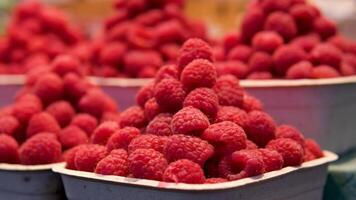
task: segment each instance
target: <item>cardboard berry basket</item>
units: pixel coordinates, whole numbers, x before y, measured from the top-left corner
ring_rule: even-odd
[[[325,157],[316,160],[304,163],[299,167],[287,167],[277,171],[267,173],[260,176],[252,177],[230,182],[215,184],[179,184],[140,179],[136,179],[116,176],[109,176],[99,175],[92,173],[77,171],[67,169],[62,165],[54,166],[53,171],[61,175],[65,189],[66,195],[69,200],[134,200],[179,200],[183,199],[206,200],[214,200],[218,199],[225,200],[235,200],[239,199],[248,200],[258,200],[262,199],[269,200],[280,200],[284,199],[293,200],[321,200],[324,186],[327,174],[327,168],[329,163],[336,160],[338,156],[333,153],[325,151]]]
[[[28,165],[5,164],[0,164],[0,199],[3,200],[64,200],[65,196],[64,195],[62,183],[59,175],[54,173],[51,169],[56,166],[63,165],[58,163],[56,164],[38,165],[26,166]]]

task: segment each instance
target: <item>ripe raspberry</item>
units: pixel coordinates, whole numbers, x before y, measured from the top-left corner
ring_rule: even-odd
[[[216,64],[216,69],[219,77],[220,76],[226,75],[230,74],[235,76],[236,78],[241,79],[245,78],[248,72],[248,68],[247,65],[240,61],[230,60],[232,61],[228,61],[217,63]]]
[[[205,184],[215,184],[227,182],[229,180],[222,178],[208,178],[207,180],[206,178]]]
[[[335,22],[332,21],[324,17],[320,17],[314,20],[314,32],[318,33],[321,37],[324,40],[329,38],[337,34],[338,31]]]
[[[120,127],[133,126],[131,127],[141,128],[145,126],[147,122],[145,117],[144,112],[139,106],[133,106],[128,108],[121,113]]]
[[[303,147],[304,145],[304,137],[302,133],[299,130],[292,126],[286,125],[281,125],[277,127],[276,132],[276,138],[289,138],[295,141]]]
[[[27,124],[29,120],[30,120],[32,116],[42,111],[42,105],[37,103],[33,101],[21,101],[15,103],[12,109],[12,114],[20,123]]]
[[[261,153],[264,164],[265,173],[266,172],[274,171],[282,169],[284,161],[282,155],[276,151],[275,150],[265,149],[259,149],[260,154]]]
[[[14,164],[19,162],[19,157],[18,148],[19,146],[16,140],[10,136],[5,134],[0,134],[0,163],[9,163]]]
[[[304,33],[308,32],[313,29],[313,23],[318,14],[313,6],[306,4],[299,4],[290,8],[290,13],[291,15],[294,19],[297,25],[299,34],[300,33]]]
[[[76,151],[74,159],[75,167],[77,170],[90,172],[94,172],[98,162],[107,156],[108,153],[106,147],[100,145],[92,144],[89,144],[85,145],[81,145]]]
[[[166,78],[168,78],[179,79],[179,75],[178,68],[176,65],[170,64],[172,65],[166,65],[161,67],[157,72],[155,76],[155,83],[159,83],[162,80]]]
[[[139,78],[153,78],[155,75],[157,71],[157,68],[152,66],[148,66],[144,68],[139,72],[140,73],[136,76]]]
[[[204,166],[204,165],[207,160],[213,156],[214,152],[214,147],[211,145],[206,141],[196,137],[184,135],[174,135],[169,137],[169,139],[165,149],[165,153],[164,153],[168,161],[172,162],[181,159],[187,159],[192,161],[200,165],[200,166]]]
[[[181,78],[180,76],[181,81],[185,88],[192,90],[199,87],[206,87],[211,88],[215,84],[217,76],[217,72],[215,67],[210,61],[202,59],[196,59],[192,61],[184,68],[184,69],[181,74]]]
[[[58,101],[49,105],[46,109],[46,111],[54,117],[62,128],[68,125],[71,121],[75,114],[75,111],[71,105],[66,101]]]
[[[273,79],[273,75],[269,72],[265,72],[261,71],[263,72],[254,72],[249,75],[248,75],[246,79],[253,80],[264,80]]]
[[[126,151],[122,149],[116,149],[118,150],[113,150],[110,154],[98,162],[95,169],[95,173],[105,175],[126,176],[127,176],[129,170],[128,167],[129,167],[128,160],[128,155]]]
[[[93,144],[106,145],[108,140],[112,135],[115,131],[119,130],[119,126],[116,122],[110,121],[106,121],[108,122],[104,122],[97,127],[94,131],[91,137],[91,141]]]
[[[159,24],[155,27],[155,35],[158,39],[159,38],[160,43],[173,43],[178,42],[180,43],[185,41],[188,35],[187,34],[185,28],[181,22],[179,20],[175,19],[171,19],[171,20],[164,21]]]
[[[215,121],[215,123],[226,121],[230,121],[244,128],[247,121],[247,113],[243,110],[240,109],[236,107],[230,106],[223,106],[219,108]]]
[[[297,46],[288,45],[286,46],[282,46],[276,50],[274,54],[273,55],[273,59],[275,64],[274,66],[277,73],[283,76],[292,65],[301,61],[306,60],[307,56],[306,54],[302,49],[297,47]]]
[[[14,117],[10,115],[3,115],[5,116],[0,116],[0,133],[2,134],[6,134],[11,136],[15,135],[20,128],[20,124],[18,120]]]
[[[234,47],[242,43],[241,33],[236,31],[232,31],[234,32],[227,33],[224,35],[222,41],[224,49],[227,52],[231,50]]]
[[[268,71],[266,72],[272,71],[273,63],[273,61],[272,56],[264,52],[260,52],[256,51],[258,52],[253,53],[249,60],[248,64],[249,68],[248,67],[250,73],[253,72]]]
[[[263,110],[263,106],[261,102],[261,101],[254,97],[250,95],[246,94],[245,94],[243,98],[243,110],[245,110],[247,112],[255,111],[259,111]]]
[[[225,59],[225,53],[226,53],[224,48],[220,46],[213,46],[213,54],[216,61],[224,61]]]
[[[107,145],[106,145],[109,152],[115,149],[128,149],[128,145],[130,144],[133,139],[141,134],[140,130],[134,127],[126,127],[115,131],[110,137],[108,140]]]
[[[168,136],[173,134],[171,127],[172,115],[170,114],[161,114],[159,115],[158,115],[147,125],[146,129],[146,133],[149,134],[161,136]]]
[[[252,46],[255,50],[260,51],[264,51],[268,53],[272,53],[280,46],[284,43],[283,39],[278,33],[271,31],[261,31],[254,36],[252,42]]]
[[[148,134],[144,134],[136,137],[132,139],[131,143],[128,146],[128,152],[130,153],[138,149],[152,149],[161,153],[163,153],[165,147],[168,141],[168,137],[162,136],[152,135]]]
[[[107,43],[100,52],[99,59],[101,64],[103,65],[107,65],[116,67],[122,64],[123,60],[123,57],[126,51],[126,47],[127,48],[123,43],[119,42],[110,42],[112,43]]]
[[[150,99],[145,103],[144,108],[144,114],[145,116],[148,121],[152,120],[154,117],[160,113],[161,113],[161,110],[155,98],[152,98]]]
[[[231,156],[231,162],[232,172],[239,170],[239,172],[234,174],[230,174],[226,177],[230,180],[237,180],[248,177],[256,176],[261,174],[264,173],[264,164],[262,156],[259,154],[258,150],[241,150],[234,152]]]
[[[189,160],[185,159],[181,159],[176,161],[169,164],[165,171],[163,175],[163,181],[169,182],[180,183],[197,184],[201,184],[205,183],[205,178],[204,173],[201,167],[197,164]]]
[[[289,79],[306,79],[311,77],[311,74],[313,69],[313,65],[308,61],[301,61],[291,66],[286,73],[286,78]]]
[[[246,142],[246,149],[249,150],[258,149],[258,147],[255,143],[250,140],[247,139]]]
[[[186,95],[186,93],[184,89],[183,90],[183,86],[178,80],[172,79],[164,79],[156,85],[154,93],[154,97],[155,97],[157,102],[162,109],[173,112],[178,110],[181,108]]]
[[[35,84],[33,90],[34,94],[35,94],[41,99],[43,103],[47,105],[53,102],[62,98],[64,89],[63,86],[63,82],[61,78],[57,75],[53,73],[47,73],[38,79],[38,80]]]
[[[297,35],[297,26],[294,20],[291,15],[278,11],[272,13],[268,16],[264,25],[264,29],[270,31],[274,31],[276,32],[283,37],[285,41],[289,41]]]
[[[89,137],[97,126],[98,123],[96,118],[88,114],[76,114],[78,115],[74,116],[70,124],[73,125],[74,125],[80,128],[87,133],[87,134]]]
[[[154,29],[153,29],[149,27],[141,26],[137,24],[133,24],[127,31],[126,35],[126,39],[132,49],[153,49],[157,44],[157,38],[156,38],[154,33]]]
[[[167,161],[161,153],[152,149],[137,149],[129,155],[128,159],[129,163],[129,169],[131,174],[132,172],[133,177],[138,178],[157,180],[159,181],[163,179],[162,178],[164,172],[168,165]]]
[[[204,41],[200,39],[196,38],[193,38],[186,41],[181,48],[180,51],[178,59],[178,65],[179,71],[182,71],[188,64],[194,60],[199,59],[205,59],[211,62],[213,61],[213,52],[210,46]]]
[[[26,102],[30,102],[35,104],[40,108],[42,108],[42,103],[40,99],[36,95],[29,93],[25,94],[19,96],[16,96],[16,100],[15,98],[16,103]]]
[[[300,36],[294,39],[289,43],[292,45],[293,45],[297,46],[302,49],[306,52],[310,52],[316,46],[320,43],[320,37],[318,35],[314,34],[307,34],[309,35]]]
[[[66,163],[66,168],[69,169],[76,170],[74,159],[75,159],[75,155],[78,149],[79,149],[83,146],[86,146],[84,145],[80,145],[75,147],[74,147],[65,151],[63,154],[63,159]]]
[[[132,77],[136,77],[140,71],[146,67],[152,67],[157,68],[160,66],[162,66],[163,62],[160,54],[159,54],[155,51],[147,51],[133,50],[135,51],[130,51],[124,55],[124,69],[127,74]]]
[[[214,124],[210,125],[209,128],[206,129],[201,136],[202,139],[206,140],[215,147],[215,155],[227,155],[232,153],[232,152],[246,148],[246,140],[247,138],[245,133],[243,129],[239,126],[232,122],[228,121],[223,121],[225,122],[221,122]]]
[[[84,144],[88,142],[88,137],[86,133],[76,126],[72,125],[71,125],[61,130],[58,136],[59,140],[62,145],[63,149],[69,149],[73,147],[77,146],[81,144]]]
[[[196,135],[200,135],[209,125],[209,119],[199,110],[190,106],[189,107],[185,107],[183,108],[174,115],[171,122],[171,128],[173,133],[176,134]]]
[[[244,42],[249,43],[250,41],[256,33],[262,30],[265,22],[265,15],[262,10],[263,9],[257,8],[252,8],[254,9],[249,9],[249,10],[245,15],[242,20],[241,25],[241,35]]]
[[[312,62],[317,65],[328,65],[335,68],[338,68],[342,60],[342,56],[343,54],[341,50],[330,44],[323,43],[318,45],[311,51],[311,53],[310,54]]]
[[[100,121],[101,123],[109,121],[111,121],[115,122],[119,124],[121,119],[120,114],[121,113],[115,112],[105,112],[102,117]]]
[[[330,66],[326,65],[322,65],[314,67],[311,73],[311,78],[318,79],[327,78],[331,78],[340,77],[340,75],[338,71],[334,68]]]
[[[324,155],[320,147],[316,141],[312,139],[306,139],[304,145],[305,145],[305,149],[309,150],[315,157],[316,158],[320,158],[324,156]]]
[[[229,75],[225,75],[218,78],[216,83],[213,89],[218,96],[219,100],[219,104],[223,106],[230,106],[241,107],[243,103],[243,89],[240,87],[238,79],[237,79],[233,76]]]
[[[212,89],[206,88],[197,88],[190,92],[185,99],[183,103],[184,108],[185,107],[189,107],[190,106],[198,109],[211,119],[214,119],[216,115],[219,106],[218,97]]]
[[[154,93],[154,85],[151,83],[146,85],[142,87],[141,87],[137,93],[136,98],[136,102],[139,106],[144,107],[145,103],[150,99],[153,97]]]
[[[272,117],[265,113],[260,111],[253,111],[248,113],[248,117],[245,129],[248,138],[255,143],[260,147],[264,147],[269,141],[275,138],[276,125]]]
[[[28,138],[33,136],[36,134],[43,132],[48,132],[57,135],[60,131],[60,127],[55,118],[47,112],[42,112],[32,116],[28,124],[27,131],[26,130],[27,136]]]
[[[179,56],[179,52],[180,46],[176,44],[172,43],[173,44],[165,44],[161,45],[159,50],[165,61],[166,60],[173,61],[177,60],[178,56]],[[175,67],[175,69],[177,72],[178,74],[178,67]]]
[[[261,7],[264,11],[264,12],[268,13],[276,11],[287,11],[291,5],[292,1],[290,0],[281,0],[277,1],[273,0],[264,0],[260,2]]]
[[[80,67],[81,69],[81,64],[78,58],[75,57],[70,55],[63,54],[56,57],[53,61],[51,65],[52,65],[52,71],[62,77],[66,74],[69,73],[81,74]]]
[[[347,63],[343,62],[342,62],[340,66],[340,72],[341,76],[352,76],[356,74],[356,68]]]
[[[154,26],[160,22],[163,18],[164,16],[162,11],[160,10],[149,10],[151,11],[147,11],[147,12],[140,15],[135,18],[135,21],[141,25],[148,26]]]
[[[30,165],[48,164],[57,162],[60,160],[61,156],[61,144],[50,134],[45,133],[41,133],[36,135],[32,137],[22,144],[22,145],[19,150],[20,160],[21,164]]]
[[[284,162],[284,167],[291,166],[296,166],[300,165],[303,161],[303,156],[304,156],[303,152],[303,148],[298,143],[291,139],[287,138],[280,138],[278,139],[272,140],[267,144],[266,148],[269,149],[275,150],[281,154],[283,158]]]
[[[64,96],[72,102],[77,103],[87,92],[92,86],[86,81],[84,80],[76,74],[72,73],[69,73],[65,75],[63,79],[64,89]]]
[[[238,45],[230,50],[227,56],[227,59],[230,60],[235,60],[240,61],[244,63],[247,63],[249,59],[253,52],[253,51],[250,47],[243,45]]]

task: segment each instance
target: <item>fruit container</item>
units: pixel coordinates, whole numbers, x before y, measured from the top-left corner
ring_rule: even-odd
[[[0,101],[0,107],[3,107],[12,103],[13,102],[13,98],[17,91],[19,91],[24,83],[25,78],[21,75],[0,75],[0,92],[1,96]]]
[[[156,200],[160,199],[171,200],[185,199],[206,200],[220,199],[225,200],[234,200],[238,199],[251,200],[258,200],[262,199],[271,200],[281,199],[296,200],[317,200],[322,198],[322,194],[327,174],[327,168],[329,163],[338,159],[336,154],[326,151],[324,151],[325,157],[304,163],[299,167],[287,167],[277,171],[267,173],[260,176],[242,179],[237,181],[215,184],[199,184],[195,185],[189,184],[180,184],[161,182],[149,180],[128,178],[116,176],[105,176],[92,173],[70,170],[65,168],[64,164],[55,166],[53,170],[61,175],[65,189],[66,195],[69,200],[100,200],[107,199],[124,200],[128,199],[143,200]]]
[[[52,172],[51,168],[60,164],[37,165],[29,166],[24,165],[6,164],[0,164],[0,199],[23,200],[63,200],[65,197],[61,180],[59,175]]]

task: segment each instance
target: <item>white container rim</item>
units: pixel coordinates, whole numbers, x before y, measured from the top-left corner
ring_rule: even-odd
[[[28,171],[41,171],[50,170],[54,167],[57,166],[61,166],[65,163],[62,162],[60,163],[49,164],[39,165],[30,165],[12,164],[0,163],[0,172],[1,170],[6,171],[19,171],[23,172]]]
[[[110,182],[114,184],[126,184],[136,186],[141,186],[155,188],[177,190],[197,191],[206,190],[220,190],[233,188],[240,187],[246,185],[260,182],[280,176],[287,174],[294,171],[305,169],[322,165],[332,162],[338,159],[337,155],[333,153],[328,151],[324,151],[324,157],[311,161],[303,163],[301,166],[295,167],[286,167],[280,170],[266,173],[262,175],[257,176],[229,182],[214,184],[198,184],[170,183],[150,180],[130,178],[117,176],[101,175],[89,172],[85,172],[66,169],[64,164],[54,166],[52,170],[57,173],[74,177],[90,179],[96,181]]]

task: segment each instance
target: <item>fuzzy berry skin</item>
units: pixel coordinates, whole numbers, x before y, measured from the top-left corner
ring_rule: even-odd
[[[261,31],[254,36],[252,40],[252,46],[255,50],[259,51],[263,51],[268,53],[272,53],[280,46],[284,43],[284,41],[282,37],[277,33],[272,31]]]
[[[19,150],[20,160],[21,164],[30,165],[48,164],[57,162],[60,160],[61,156],[61,145],[52,134],[42,133],[36,135],[32,137],[22,144],[22,145]]]
[[[139,106],[144,107],[145,103],[154,96],[154,85],[150,83],[151,84],[144,85],[146,86],[141,87],[137,93],[136,98],[136,102]]]
[[[183,107],[187,107],[191,106],[198,109],[211,119],[214,119],[216,115],[219,106],[218,97],[212,89],[206,88],[197,88],[190,92],[185,99],[183,103]]]
[[[25,102],[27,101],[19,101],[21,102],[16,102],[13,106],[12,110],[12,114],[20,123],[27,124],[33,115],[34,115],[41,112],[42,108],[42,105],[32,101]]]
[[[281,138],[273,140],[272,140],[267,144],[266,148],[274,150],[278,152],[282,155],[284,162],[284,167],[291,166],[296,166],[300,165],[303,161],[304,152],[302,147],[298,143],[291,139],[287,138]]]
[[[229,75],[225,75],[218,78],[215,85],[213,89],[218,96],[219,100],[219,104],[223,106],[229,106],[242,107],[243,101],[243,89],[240,87],[238,79],[237,79],[233,76]]]
[[[62,77],[66,74],[68,73],[72,73],[81,74],[80,70],[81,64],[78,58],[75,57],[70,55],[62,54],[64,55],[60,55],[55,58],[52,63],[51,66],[52,71]]]
[[[167,161],[161,153],[152,149],[137,149],[129,155],[128,159],[129,163],[129,172],[136,178],[141,178],[145,179],[158,180],[158,181],[162,180],[162,177],[164,172],[168,165]]]
[[[163,175],[163,181],[170,182],[178,183],[197,184],[201,184],[205,183],[205,179],[204,172],[201,167],[197,164],[189,160],[185,159],[181,159],[176,161],[169,164],[165,171]]]
[[[264,173],[264,164],[262,156],[261,156],[257,150],[240,150],[242,151],[237,151],[232,154],[231,157],[231,162],[232,168],[233,170],[240,169],[241,171],[235,174],[230,174],[226,177],[230,180],[237,180],[248,177],[256,176],[261,174]]]
[[[106,145],[107,143],[107,142],[114,132],[116,132],[120,128],[118,124],[115,122],[111,121],[107,121],[102,123],[96,128],[91,136],[91,141],[93,144]]]
[[[134,127],[125,127],[114,132],[108,140],[107,145],[106,145],[109,152],[115,149],[127,149],[129,144],[130,144],[133,139],[141,134],[140,130]]]
[[[199,59],[205,59],[212,62],[213,60],[213,51],[209,45],[204,41],[200,39],[196,38],[193,38],[186,41],[181,48],[180,51],[178,59],[178,65],[179,71],[182,71],[188,64],[194,60]]]
[[[303,49],[306,52],[310,52],[316,46],[320,43],[320,37],[318,35],[314,34],[307,34],[309,35],[300,36],[292,40],[290,43],[292,45],[298,46],[298,47]]]
[[[279,75],[284,75],[287,71],[292,65],[301,61],[306,60],[307,56],[305,52],[300,48],[296,46],[289,45],[285,46],[282,46],[275,51],[273,55],[273,59],[275,64],[274,67],[276,71]]]
[[[146,133],[149,134],[161,136],[169,136],[173,134],[172,130],[170,125],[172,120],[172,115],[163,113],[163,114],[158,115],[147,125],[146,129]]]
[[[281,154],[274,150],[268,149],[259,149],[260,154],[261,153],[264,164],[265,173],[266,172],[274,171],[282,169],[284,162],[283,158]]]
[[[216,69],[219,77],[223,75],[227,75],[229,74],[233,75],[238,78],[241,79],[245,78],[248,72],[248,66],[244,63],[240,61],[234,60],[229,60],[231,61],[227,61],[214,64],[216,65]]]
[[[258,147],[255,143],[250,140],[247,139],[246,142],[246,149],[249,150],[258,149]]]
[[[76,151],[82,147],[80,146],[84,146],[85,145],[81,145],[74,147],[63,152],[63,156],[62,154],[63,159],[66,163],[66,168],[69,169],[76,170],[75,163],[74,161],[75,157]]]
[[[315,79],[330,78],[334,78],[339,77],[341,76],[339,72],[334,68],[330,66],[326,65],[322,65],[314,67],[311,73],[311,78]]]
[[[107,156],[108,153],[106,147],[100,145],[92,144],[89,144],[85,145],[81,145],[76,151],[74,159],[75,167],[77,170],[89,172],[94,172],[98,162]]]
[[[338,32],[336,24],[332,21],[324,17],[320,17],[314,20],[313,28],[313,31],[319,34],[323,40],[327,39],[333,36]]]
[[[129,170],[128,167],[129,167],[128,160],[128,155],[126,151],[122,149],[116,149],[118,150],[113,150],[110,154],[98,162],[94,172],[98,174],[107,175],[123,176],[127,176]]]
[[[215,155],[226,155],[230,154],[235,151],[241,150],[246,148],[246,139],[247,139],[246,135],[244,131],[241,127],[234,123],[229,121],[223,121],[225,122],[221,122],[210,125],[209,128],[206,129],[201,136],[201,138],[207,141],[215,147]]]
[[[295,141],[303,147],[304,145],[304,137],[302,133],[299,130],[292,126],[286,125],[281,125],[277,127],[276,132],[276,138],[289,138]]]
[[[75,111],[73,107],[66,101],[58,101],[49,105],[46,109],[46,111],[54,117],[62,128],[66,126],[70,123],[75,114]]]
[[[156,116],[161,113],[161,109],[157,102],[155,98],[152,98],[150,99],[145,103],[144,108],[144,114],[147,120],[149,121],[151,120]]]
[[[310,54],[312,62],[317,65],[328,65],[337,69],[339,67],[342,60],[342,56],[343,54],[341,50],[334,46],[330,44],[323,43],[318,45],[312,50]]]
[[[19,121],[14,117],[10,115],[3,115],[5,116],[0,116],[0,133],[2,134],[6,134],[12,136],[18,131],[19,131],[20,125]]]
[[[26,133],[28,138],[33,136],[36,134],[43,132],[48,132],[52,133],[56,135],[60,132],[60,127],[55,118],[47,112],[42,112],[32,116],[28,124]]]
[[[187,159],[192,161],[200,165],[200,166],[204,166],[205,162],[214,155],[214,147],[211,145],[206,141],[196,137],[184,135],[174,135],[170,137],[165,149],[165,153],[164,153],[168,161],[172,162],[181,159]]]
[[[246,94],[245,94],[243,98],[243,104],[242,108],[247,112],[255,111],[259,111],[263,110],[263,106],[261,101],[254,97],[250,95]]]
[[[227,56],[227,59],[230,60],[235,60],[240,61],[244,63],[247,63],[249,59],[253,52],[253,49],[248,46],[244,45],[238,45],[230,50]]]
[[[227,182],[229,180],[222,178],[208,178],[207,180],[206,178],[205,184],[215,184]]]
[[[324,156],[324,155],[319,145],[315,140],[308,138],[307,140],[306,138],[304,145],[305,145],[305,149],[309,151],[313,154],[315,158],[320,158]]]
[[[47,105],[53,102],[62,98],[64,90],[63,83],[62,79],[57,75],[53,73],[47,73],[38,79],[33,88],[33,92],[41,99],[43,103]]]
[[[197,109],[190,106],[189,107],[185,107],[179,111],[175,114],[173,116],[171,123],[171,127],[173,134],[178,134],[195,135],[199,135],[210,125],[209,120],[201,111]]]
[[[300,33],[305,33],[313,29],[313,23],[318,14],[315,9],[312,5],[304,4],[297,4],[299,5],[294,5],[294,6],[290,8],[290,13],[291,15],[294,19],[297,25],[299,34]]]
[[[84,144],[88,142],[88,137],[86,133],[78,127],[76,126],[71,125],[61,130],[58,136],[60,142],[64,150],[65,149],[69,149],[73,147],[77,146],[81,144]]]
[[[128,108],[121,113],[120,116],[120,127],[133,126],[131,127],[141,128],[145,126],[146,124],[146,119],[144,113],[144,111],[138,106],[133,106],[129,108]]]
[[[276,32],[283,37],[285,41],[289,41],[297,35],[297,26],[294,20],[291,15],[281,12],[277,11],[277,12],[272,13],[268,16],[264,25],[264,29],[270,31],[274,31]]]
[[[80,128],[87,133],[88,136],[90,136],[97,126],[98,124],[98,122],[96,118],[88,114],[76,114],[78,115],[74,116],[70,124],[70,125],[74,125]]]
[[[143,134],[145,135],[140,135],[132,139],[132,140],[128,146],[128,152],[131,153],[138,149],[152,149],[161,153],[164,153],[164,149],[168,141],[168,137],[162,136],[153,135],[147,134]]]
[[[162,109],[173,112],[178,110],[181,108],[186,95],[186,93],[184,89],[183,90],[183,86],[178,80],[172,79],[164,79],[155,86],[154,96],[157,102]]]
[[[179,79],[179,74],[178,67],[176,65],[170,64],[171,65],[166,65],[161,67],[157,72],[155,76],[155,83],[159,83],[162,80],[168,78]]]
[[[251,72],[255,72],[268,71],[266,72],[272,71],[273,64],[273,60],[272,56],[267,53],[263,52],[260,52],[256,51],[258,52],[253,53],[249,60],[248,64],[249,68],[248,69],[251,74]]]
[[[313,68],[313,64],[308,61],[301,61],[293,65],[287,70],[286,74],[286,78],[289,79],[306,79],[311,77],[311,75]]]
[[[249,113],[248,112],[248,117],[245,129],[248,138],[255,143],[260,147],[264,147],[269,141],[275,138],[276,125],[272,117],[265,113],[260,111],[253,111]]]
[[[19,146],[16,140],[10,136],[5,134],[0,134],[0,163],[9,163],[14,164],[19,163],[19,154],[18,150]]]
[[[218,111],[217,114],[215,121],[215,123],[217,123],[225,121],[229,121],[233,122],[241,127],[245,127],[246,122],[248,114],[243,110],[236,107],[230,106],[221,106]]]
[[[266,19],[265,20],[265,15],[262,9],[256,8],[252,8],[254,9],[250,9],[243,18],[241,24],[241,36],[244,41],[248,43],[250,42],[250,41],[256,33],[263,29],[264,24]]]

